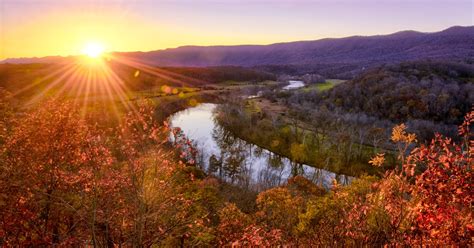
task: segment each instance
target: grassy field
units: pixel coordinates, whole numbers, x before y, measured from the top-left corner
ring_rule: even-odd
[[[319,91],[324,91],[328,90],[341,83],[343,83],[347,81],[348,80],[332,79],[327,79],[325,83],[321,83],[309,85],[301,89],[307,92],[308,91],[314,90],[316,89]]]

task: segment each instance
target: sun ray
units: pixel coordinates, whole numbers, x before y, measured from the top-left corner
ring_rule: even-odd
[[[76,104],[81,104],[83,111],[89,110],[92,103],[110,109],[118,118],[120,114],[120,110],[137,111],[132,100],[137,98],[131,97],[133,85],[123,79],[123,72],[127,72],[131,68],[141,71],[152,76],[166,80],[171,84],[182,86],[192,86],[205,83],[204,81],[192,78],[153,66],[147,64],[136,60],[111,54],[102,54],[104,48],[97,46],[93,46],[88,44],[84,50],[85,56],[78,57],[74,63],[62,65],[60,69],[43,78],[41,83],[53,78],[54,80],[46,85],[46,87],[29,100],[28,105],[35,103],[49,95],[54,98],[59,98],[70,99]],[[25,91],[34,87],[40,83],[34,85],[30,85],[22,91]]]
[[[81,70],[77,69],[73,71],[69,77],[65,78],[65,81],[58,90],[54,93],[53,97],[61,98],[62,97],[67,97],[67,95],[63,95],[62,93],[66,90],[69,89],[70,92],[74,94],[73,89],[73,88],[75,84],[73,83],[79,81],[75,79],[79,76],[80,76],[80,71]]]
[[[193,85],[189,82],[193,82],[195,84],[202,84],[206,83],[205,81],[189,77],[172,72],[161,69],[157,67],[151,66],[129,58],[119,57],[121,56],[116,56],[110,55],[113,60],[136,69],[141,70],[152,75],[160,77],[168,80],[173,83],[178,84],[185,86]]]
[[[60,77],[56,79],[47,86],[46,88],[39,92],[39,94],[34,97],[25,104],[25,106],[28,106],[38,102],[39,101],[51,90],[56,86],[61,83],[64,79],[67,79],[73,72],[74,74],[75,69],[77,69],[77,66],[73,66],[63,73]]]
[[[77,80],[81,83],[76,84],[77,86],[77,97],[74,98],[74,103],[77,104],[79,103],[80,99],[84,97],[84,94],[83,96],[86,86],[87,79],[88,75],[88,73],[87,71],[83,71],[81,74],[81,78]]]
[[[60,68],[45,76],[38,80],[33,81],[32,83],[12,93],[12,96],[17,96],[35,87],[44,82],[57,76],[62,73],[64,73],[71,69],[73,66],[74,68],[74,64],[71,64]]]
[[[120,100],[126,109],[130,109],[135,110],[128,100],[124,99],[127,97],[126,92],[130,92],[125,83],[110,67],[105,67],[105,72],[108,78],[113,82],[109,85],[111,85],[118,94],[118,96]],[[118,82],[118,84],[114,83],[114,82]]]

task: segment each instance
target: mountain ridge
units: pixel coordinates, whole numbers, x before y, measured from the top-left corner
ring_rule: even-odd
[[[202,46],[185,46],[145,52],[114,52],[114,54],[155,66],[184,67],[240,66],[245,67],[288,66],[295,67],[301,73],[317,73],[329,76],[333,76],[335,70],[340,70],[336,76],[341,77],[352,77],[365,68],[388,63],[394,63],[408,61],[432,59],[437,60],[472,60],[474,56],[474,26],[454,26],[438,32],[427,33],[410,30],[401,31],[386,35],[362,36],[352,36],[341,38],[326,38],[314,40],[274,43],[269,45]],[[45,61],[51,63],[56,60],[42,58],[32,59],[6,59],[1,63],[22,63],[26,62],[41,63]],[[64,58],[56,61],[66,60]]]
[[[439,32],[431,33],[425,33],[409,31],[403,31],[387,35],[367,36],[354,36],[342,38],[328,38],[311,41],[301,41],[278,43],[267,45],[210,46],[185,46],[172,49],[159,50],[142,53],[134,58],[156,65],[163,66],[219,66],[223,65],[246,66],[297,64],[348,62],[358,62],[365,59],[372,61],[391,55],[386,61],[401,61],[413,59],[440,58],[465,58],[469,55],[474,55],[474,26],[470,27],[452,27]],[[133,57],[137,53],[130,52],[117,54]]]

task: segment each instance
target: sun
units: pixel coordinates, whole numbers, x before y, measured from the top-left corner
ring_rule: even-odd
[[[102,44],[93,42],[89,42],[91,43],[87,43],[82,50],[82,53],[87,56],[91,58],[96,58],[101,57],[104,51],[104,48]]]

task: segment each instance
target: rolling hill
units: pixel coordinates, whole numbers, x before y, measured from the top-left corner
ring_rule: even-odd
[[[474,26],[468,27],[455,26],[437,33],[424,33],[412,31],[404,31],[388,35],[368,36],[356,36],[344,38],[293,42],[268,45],[218,46],[203,47],[199,46],[190,46],[147,52],[125,53],[121,54],[158,66],[178,66],[201,67],[228,65],[252,67],[258,67],[273,71],[292,70],[297,73],[317,73],[329,76],[333,73],[348,73],[349,77],[356,75],[359,71],[369,67],[386,63],[393,63],[424,59],[447,60],[466,60],[474,58]]]
[[[471,61],[474,56],[474,26],[467,27],[455,26],[439,32],[431,33],[425,33],[413,31],[403,31],[388,35],[366,36],[355,36],[343,38],[332,38],[310,41],[302,41],[264,45],[212,46],[187,46],[169,49],[146,52],[117,52],[116,55],[124,56],[130,58],[156,66],[189,67],[232,66],[254,67],[273,72],[293,74],[318,73],[330,77],[351,78],[367,68],[384,64],[427,59],[458,61]],[[35,63],[63,61],[67,58],[55,57],[46,58],[25,58],[4,60],[3,63]]]

